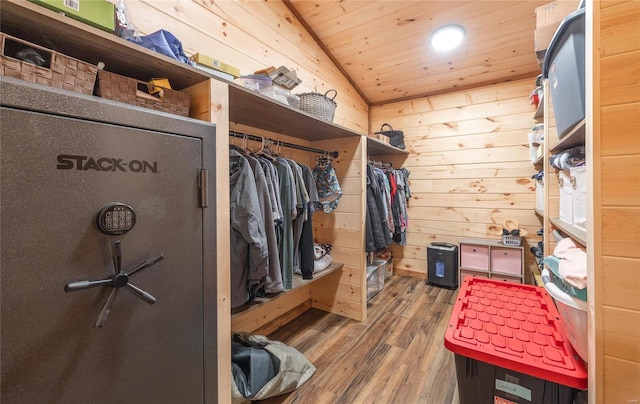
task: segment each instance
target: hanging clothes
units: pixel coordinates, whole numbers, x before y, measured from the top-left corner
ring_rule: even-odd
[[[255,153],[232,145],[230,151],[230,179],[232,234],[231,265],[232,269],[233,309],[251,300],[256,296],[262,297],[293,288],[293,274],[301,274],[304,279],[311,279],[315,268],[313,226],[311,221],[314,211],[320,207],[327,211],[334,210],[342,193],[330,160],[323,158],[317,169],[327,186],[324,201],[332,205],[323,207],[316,183],[316,173],[310,167],[273,152],[268,148],[273,142],[263,140],[263,148]],[[260,279],[256,281],[250,271],[253,266],[252,248],[259,246],[267,252],[266,259],[260,262]],[[258,220],[263,225],[256,228]],[[247,228],[242,228],[241,223],[246,223]],[[261,241],[251,239],[252,235]],[[243,248],[251,251],[245,252]]]
[[[302,176],[302,169],[294,160],[286,159],[291,168],[294,175],[294,179],[296,194],[296,213],[293,219],[293,232],[294,254],[293,267],[294,273],[300,273],[300,254],[299,245],[302,234],[302,230],[304,223],[307,218],[308,212],[309,195],[304,184],[304,180]]]
[[[404,168],[399,169],[391,171],[395,179],[397,189],[393,204],[394,214],[394,225],[395,229],[393,235],[393,240],[400,245],[406,245],[406,230],[408,225],[407,202],[411,196],[411,192],[409,186],[409,176],[410,172]]]
[[[367,206],[365,227],[366,235],[365,251],[374,252],[384,249],[392,242],[402,245],[406,245],[406,230],[408,226],[407,202],[411,195],[409,187],[409,171],[404,168],[398,169],[384,168],[375,165],[379,163],[370,162],[367,166]]]
[[[382,191],[379,185],[380,184],[373,166],[367,163],[367,192],[366,196],[367,208],[367,229],[365,250],[368,252],[374,252],[385,248],[391,244],[392,240],[386,219],[387,215],[384,206],[384,201]]]
[[[268,273],[268,244],[262,215],[259,205],[259,198],[254,175],[247,159],[235,150],[230,150],[229,170],[230,174],[230,230],[231,307],[236,308],[249,301],[251,297],[264,283]]]
[[[260,209],[263,216],[268,249],[268,273],[265,281],[264,288],[264,293],[276,293],[283,290],[282,278],[282,274],[278,251],[276,232],[276,222],[273,217],[273,212],[269,188],[264,170],[258,159],[250,155],[244,156],[248,161],[253,171],[257,189]]]
[[[293,220],[296,214],[296,188],[293,172],[286,159],[280,157],[273,163],[276,167],[279,183],[280,181],[280,195],[283,214],[279,247],[280,260],[282,269],[283,286],[286,291],[293,287],[293,273],[294,253],[293,230]]]
[[[326,157],[317,158],[317,163],[313,170],[313,172],[319,199],[318,210],[322,210],[326,213],[331,213],[337,208],[338,202],[342,195],[342,190],[339,184],[337,176],[331,163],[331,159]]]
[[[309,197],[309,201],[307,207],[307,217],[303,225],[299,246],[300,256],[300,263],[299,267],[303,279],[312,279],[314,270],[314,238],[312,220],[316,205],[319,201],[317,189],[311,168],[303,164],[299,164],[302,169],[304,183]]]

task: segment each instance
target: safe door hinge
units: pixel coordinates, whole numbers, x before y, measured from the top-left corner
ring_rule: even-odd
[[[200,201],[200,208],[208,208],[208,169],[200,169],[198,176],[198,182]]]

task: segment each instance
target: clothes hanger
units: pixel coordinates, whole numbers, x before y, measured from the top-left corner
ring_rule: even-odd
[[[261,148],[256,153],[256,155],[265,157],[273,162],[277,160],[270,149],[268,144],[269,140],[261,136]]]
[[[323,155],[319,156],[316,157],[316,163],[319,164],[324,164],[331,163],[332,159],[328,152],[325,151]]]

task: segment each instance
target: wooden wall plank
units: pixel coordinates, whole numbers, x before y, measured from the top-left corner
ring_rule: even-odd
[[[521,226],[539,226],[539,218],[532,209],[504,209],[470,208],[466,207],[463,209],[448,207],[411,207],[408,212],[410,218],[424,218],[432,220],[436,219],[447,222],[454,223],[465,223],[486,221],[491,224],[500,225],[507,219],[516,219]]]
[[[617,105],[603,108],[603,113],[601,119],[601,156],[617,156],[633,154],[638,156],[640,153],[640,126],[640,103],[635,103]]]
[[[440,179],[444,177],[453,179],[486,178],[499,178],[526,177],[531,176],[531,167],[532,165],[530,161],[519,161],[517,162],[504,162],[486,163],[462,164],[451,164],[431,166],[423,165],[416,166],[404,165],[410,172],[410,176],[412,180],[417,180]]]
[[[435,150],[442,152],[458,150],[466,148],[489,148],[511,146],[518,146],[527,145],[527,139],[522,137],[522,129],[507,131],[503,131],[501,136],[498,138],[492,133],[481,133],[462,135],[458,135],[454,137],[436,137],[434,131],[431,132],[432,136],[426,141],[418,145],[414,146],[412,150],[416,152]]]
[[[605,356],[604,359],[602,372],[606,381],[604,387],[604,391],[605,401],[602,403],[632,403],[640,400],[640,385],[637,380],[640,380],[640,364],[636,361],[626,360]]]
[[[376,115],[372,116],[373,128],[379,127],[386,116],[396,119],[403,119],[404,116],[409,116],[413,114],[423,114],[427,112],[437,111],[453,108],[459,108],[462,106],[495,102],[500,100],[517,99],[521,98],[524,93],[528,94],[531,90],[531,80],[517,80],[507,84],[500,84],[492,86],[476,88],[471,91],[462,91],[449,94],[447,96],[429,97],[376,106]],[[535,108],[531,107],[531,112],[535,112]]]
[[[343,248],[347,248],[355,250],[363,249],[363,241],[360,237],[360,234],[356,232],[340,231],[333,228],[316,227],[314,223],[314,231],[315,241],[318,243],[328,243]]]
[[[607,256],[602,259],[603,266],[602,270],[603,274],[602,279],[602,300],[604,306],[640,311],[640,302],[637,291],[640,290],[640,258],[635,258],[611,257]]]
[[[603,346],[603,355],[615,357],[626,360],[640,359],[640,311],[634,310],[627,310],[609,307],[605,307],[603,314],[603,324],[605,328]]]
[[[388,119],[394,128],[404,130],[405,134],[405,141],[410,152],[413,144],[430,137],[458,136],[466,134],[489,133],[497,134],[503,131],[522,130],[526,135],[534,124],[532,120],[533,112],[524,112],[508,115],[495,115],[459,121],[452,120],[443,122],[438,113],[421,115],[417,114],[404,118],[396,118]]]
[[[533,194],[535,190],[534,180],[526,177],[512,178],[488,178],[464,179],[411,180],[411,187],[417,189],[427,189],[437,193],[482,193],[528,193]]]
[[[409,202],[409,208],[423,206],[461,208],[472,206],[475,208],[487,208],[506,209],[511,208],[516,209],[529,204],[533,204],[535,200],[531,193],[498,193],[466,194],[430,193],[429,190],[420,190],[414,187],[412,190],[412,197]]]
[[[601,40],[603,44],[600,50],[601,57],[611,56],[627,52],[630,47],[634,49],[640,49],[640,37],[637,30],[637,22],[640,21],[640,7],[637,1],[628,1],[616,4],[606,8],[602,8],[602,19],[603,23],[600,29]],[[609,3],[608,1],[602,3]]]
[[[602,83],[601,96],[601,102],[603,106],[637,102],[640,91],[640,81],[636,78],[640,76],[640,50],[636,50],[631,52],[620,54],[602,59],[602,70],[601,79]],[[635,76],[636,80],[629,80]]]
[[[424,166],[437,166],[449,164],[473,164],[474,162],[485,163],[489,161],[504,162],[516,162],[518,163],[526,161],[530,162],[530,155],[528,146],[522,145],[523,146],[511,147],[473,149],[467,149],[454,151],[438,152],[417,152],[409,157],[407,167],[411,167],[411,165],[420,162]]]
[[[604,157],[601,159],[602,181],[602,204],[609,206],[631,206],[640,207],[640,158],[636,155],[627,155],[629,156],[609,157]]]
[[[357,232],[360,231],[360,225],[362,220],[361,213],[344,213],[335,211],[330,214],[322,214],[314,215],[315,225],[320,227],[333,228],[340,231],[345,230]]]
[[[636,207],[603,207],[601,211],[602,223],[600,233],[602,240],[602,251],[603,255],[636,258],[640,258],[640,239],[638,236],[640,233],[640,208]]]

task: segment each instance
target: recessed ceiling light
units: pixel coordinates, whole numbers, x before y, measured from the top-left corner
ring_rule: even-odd
[[[442,51],[446,51],[451,50],[460,45],[465,35],[465,31],[463,27],[459,25],[445,25],[435,30],[432,34],[430,40],[431,44],[435,50]]]

